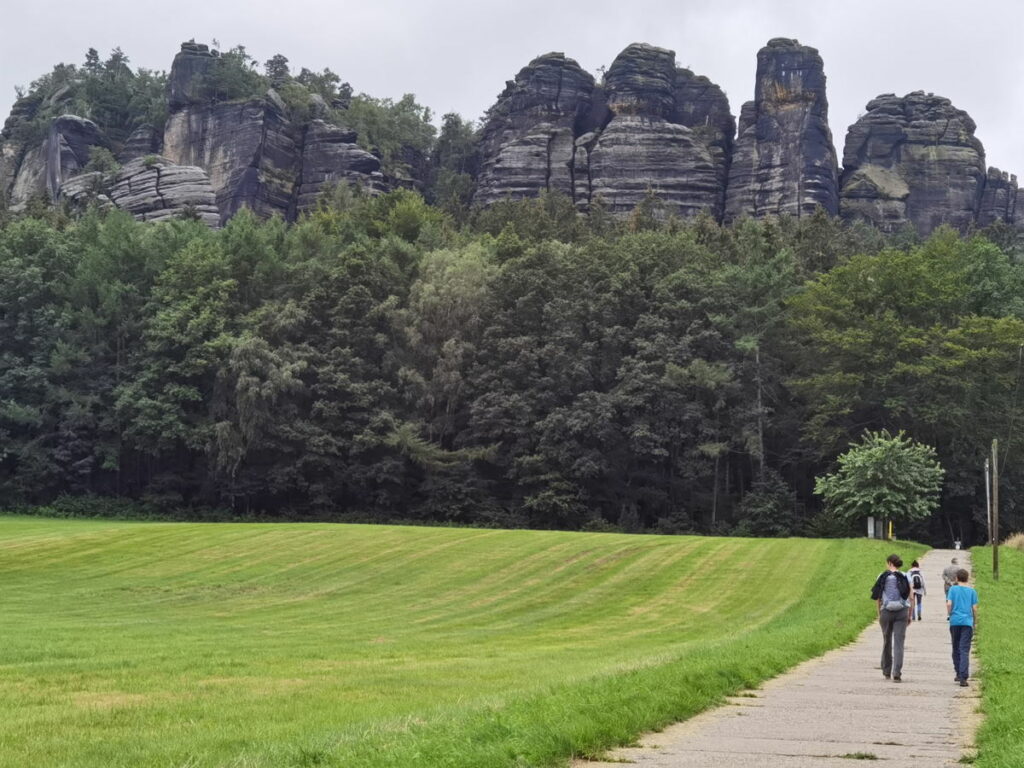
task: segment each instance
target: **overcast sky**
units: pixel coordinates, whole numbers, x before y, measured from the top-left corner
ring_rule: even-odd
[[[646,42],[676,51],[678,63],[711,78],[727,92],[734,115],[753,94],[756,52],[771,37],[793,37],[818,48],[825,62],[832,132],[841,158],[846,129],[874,95],[922,90],[944,95],[974,118],[990,164],[1024,175],[1024,56],[1021,52],[1024,5],[1016,0],[926,0],[884,0],[793,2],[786,0],[590,0],[584,3],[553,0],[360,0],[175,0],[170,3],[140,3],[136,0],[47,0],[0,0],[0,110],[6,115],[14,98],[14,85],[25,85],[60,61],[80,63],[90,45],[104,54],[120,45],[135,66],[167,70],[182,40],[219,41],[224,48],[243,43],[260,62],[279,52],[290,58],[292,69],[330,67],[358,91],[396,98],[409,91],[438,114],[453,111],[477,119],[521,67],[538,54],[561,50],[593,73],[631,42]]]

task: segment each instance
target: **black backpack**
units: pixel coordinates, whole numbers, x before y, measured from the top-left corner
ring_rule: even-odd
[[[881,573],[876,580],[871,592],[871,600],[882,600],[886,578],[891,575],[896,577],[898,589],[900,595],[902,599],[908,599],[910,594],[910,583],[906,575],[899,571],[894,572],[886,570]]]
[[[920,572],[917,571],[912,574],[912,585],[914,590],[919,590],[923,589],[923,583]]]

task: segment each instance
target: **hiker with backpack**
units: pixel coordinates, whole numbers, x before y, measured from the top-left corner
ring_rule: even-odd
[[[914,609],[914,597],[908,577],[900,569],[904,563],[896,553],[887,558],[885,571],[880,574],[872,589],[871,598],[877,601],[880,627],[883,633],[883,648],[881,660],[881,667],[884,678],[897,683],[902,682],[902,671],[904,652],[905,634]]]
[[[915,560],[907,574],[914,596],[914,614],[911,618],[920,621],[922,618],[922,599],[927,593],[923,575],[920,568],[919,562]]]

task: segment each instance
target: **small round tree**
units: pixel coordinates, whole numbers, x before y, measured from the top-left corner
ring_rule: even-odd
[[[829,509],[840,517],[851,521],[872,516],[885,520],[910,521],[927,517],[937,508],[944,472],[937,460],[934,448],[914,441],[901,431],[895,436],[884,430],[880,432],[866,432],[861,441],[838,458],[838,471],[816,479],[815,493],[823,497]]]

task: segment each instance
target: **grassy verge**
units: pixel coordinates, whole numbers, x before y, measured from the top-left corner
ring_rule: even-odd
[[[0,517],[0,608],[5,634],[0,650],[0,766],[32,765],[275,768],[282,766],[539,766],[564,764],[570,755],[591,754],[692,714],[801,661],[854,638],[874,614],[867,592],[892,545],[863,540],[769,540],[335,525],[149,523]],[[924,548],[905,544],[898,548],[908,560]]]
[[[1000,547],[1000,580],[992,581],[990,548],[973,548],[972,555],[980,602],[977,648],[982,668],[982,703],[985,720],[978,734],[979,756],[975,764],[982,768],[1019,768],[1024,762],[1024,636],[1022,632],[1024,611],[1024,552],[1007,547]]]

